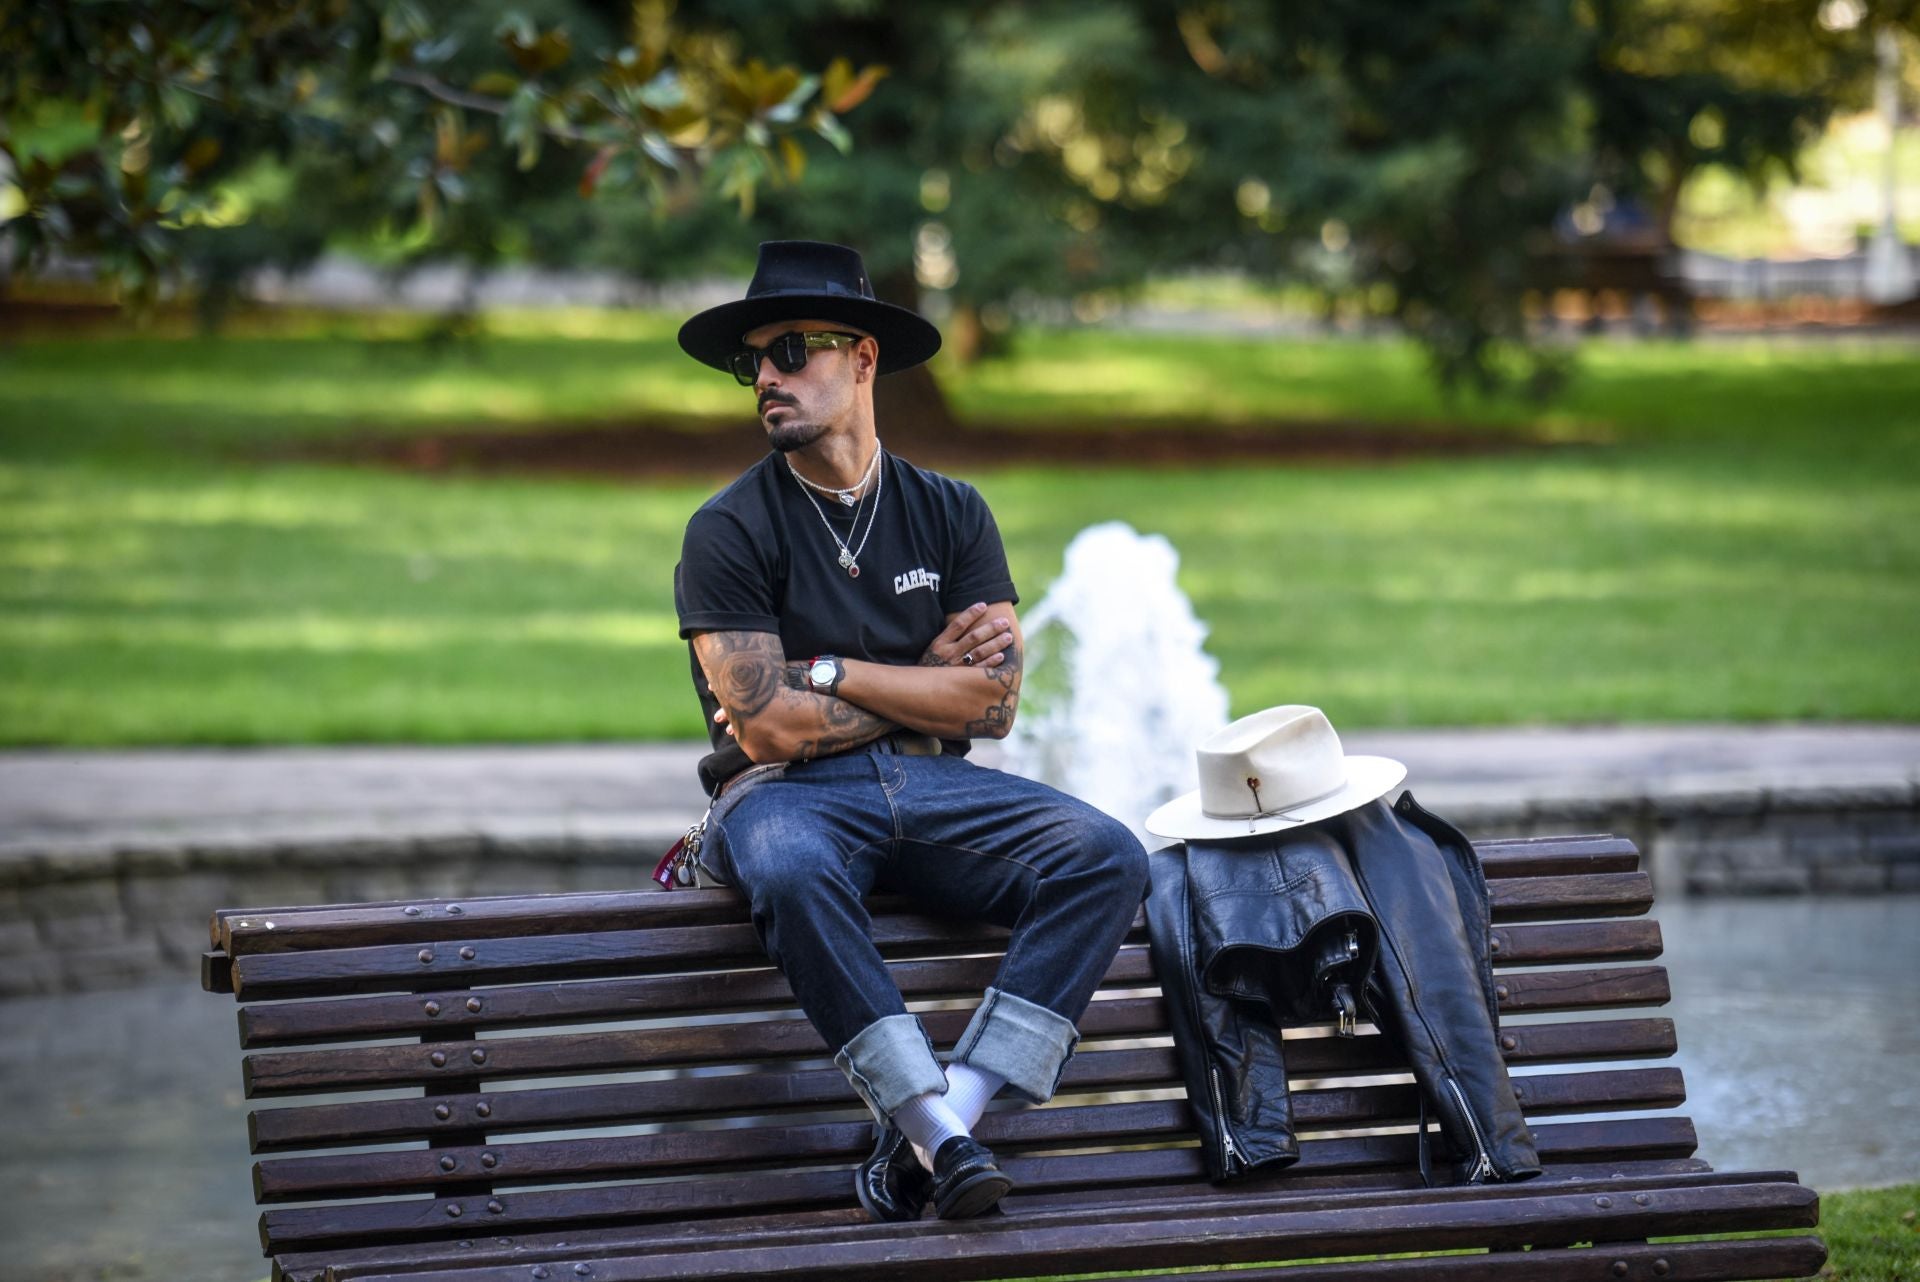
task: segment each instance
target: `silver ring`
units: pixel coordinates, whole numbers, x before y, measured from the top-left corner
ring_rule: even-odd
[[[972,666],[975,662],[973,652],[969,651],[963,655],[963,662],[967,665]]]

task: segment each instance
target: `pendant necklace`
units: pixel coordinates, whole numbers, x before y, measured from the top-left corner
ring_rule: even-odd
[[[872,463],[862,481],[851,487],[841,489],[825,486],[812,481],[799,472],[788,459],[789,469],[801,483],[816,493],[834,500],[846,507],[854,507],[864,488],[872,478],[874,468]],[[873,462],[877,463],[878,455],[877,449]]]
[[[876,438],[876,450],[867,474],[874,482],[871,492],[873,506],[868,516],[867,527],[856,546],[852,548],[839,536],[809,488],[821,488],[803,478],[788,460],[789,471],[802,488],[802,493],[813,507],[839,551],[837,563],[852,578],[859,578],[858,557],[863,551],[876,523],[884,481],[884,470],[879,467],[881,447]],[[865,507],[867,495],[863,493],[853,516],[852,529],[858,529],[861,512]],[[843,503],[851,501],[848,491],[823,491],[839,496]],[[855,489],[862,489],[867,485],[864,479]]]

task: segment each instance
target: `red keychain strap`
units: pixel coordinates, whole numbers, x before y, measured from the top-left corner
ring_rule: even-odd
[[[653,874],[653,879],[665,889],[670,890],[675,889],[675,865],[687,844],[687,839],[684,835],[670,847],[658,864]]]

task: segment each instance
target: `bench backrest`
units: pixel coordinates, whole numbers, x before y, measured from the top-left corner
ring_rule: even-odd
[[[429,1250],[474,1258],[585,1232],[659,1240],[665,1226],[749,1215],[771,1224],[858,1223],[848,1168],[872,1146],[870,1119],[759,948],[740,897],[726,890],[645,891],[219,911],[203,982],[238,999],[245,1094],[277,1103],[249,1116],[263,1246],[289,1277],[315,1277],[327,1261],[373,1265]],[[1654,1174],[1703,1171],[1686,1117],[1593,1118],[1591,1114],[1672,1109],[1685,1098],[1680,1072],[1671,1066],[1598,1066],[1601,1062],[1659,1060],[1676,1050],[1671,1020],[1614,1011],[1663,1004],[1669,997],[1658,924],[1644,918],[1652,890],[1631,843],[1607,836],[1480,843],[1492,893],[1501,1044],[1550,1172]],[[1080,1025],[1082,1041],[1052,1105],[991,1112],[977,1131],[1002,1157],[1025,1207],[1218,1194],[1205,1180],[1139,920]],[[1396,1046],[1367,1026],[1351,1039],[1322,1026],[1288,1031],[1303,1159],[1281,1175],[1233,1186],[1247,1190],[1416,1187],[1416,1093]],[[1003,929],[930,919],[882,896],[872,902],[875,934],[903,991],[943,1050],[956,1038],[998,965]]]

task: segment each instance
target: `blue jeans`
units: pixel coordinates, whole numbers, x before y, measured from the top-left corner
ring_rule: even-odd
[[[737,802],[717,805],[702,854],[709,866],[748,897],[758,937],[861,1097],[883,1121],[915,1094],[945,1091],[945,1078],[922,1026],[906,1006],[874,943],[864,897],[874,889],[901,892],[935,914],[990,921],[1013,930],[999,973],[953,1052],[953,1059],[1002,1076],[1018,1094],[1039,1103],[1051,1097],[1079,1035],[1074,1027],[1123,940],[1147,887],[1147,856],[1128,828],[1098,810],[1044,785],[952,757],[903,755],[884,739],[864,749],[788,767],[783,774],[753,782]]]

